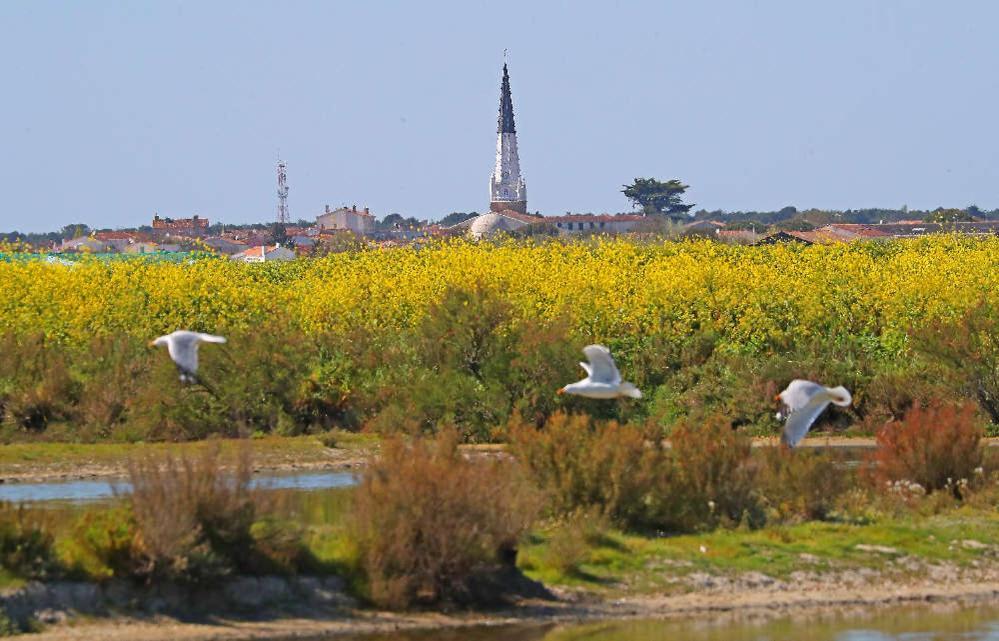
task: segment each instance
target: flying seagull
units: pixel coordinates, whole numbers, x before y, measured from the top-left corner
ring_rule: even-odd
[[[169,355],[176,365],[180,373],[180,380],[184,383],[197,383],[196,375],[198,367],[198,345],[203,342],[212,343],[226,343],[225,337],[184,330],[178,330],[158,338],[151,342],[151,346],[167,346]]]
[[[783,404],[781,411],[777,413],[777,420],[786,420],[781,437],[782,443],[792,448],[798,445],[819,415],[832,403],[838,406],[847,407],[853,402],[850,392],[843,386],[829,388],[810,381],[797,379],[791,382],[786,389],[774,398]]]
[[[557,394],[573,394],[589,398],[602,399],[609,399],[626,396],[633,398],[642,398],[642,393],[631,383],[623,380],[607,347],[600,345],[589,345],[582,350],[590,362],[579,362],[588,375],[586,379],[559,388]]]

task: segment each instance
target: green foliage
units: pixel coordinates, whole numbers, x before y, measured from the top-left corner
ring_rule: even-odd
[[[651,178],[636,178],[632,184],[623,186],[622,193],[637,207],[641,207],[645,213],[665,215],[672,218],[687,219],[693,204],[683,204],[682,197],[688,186],[675,179],[664,182]]]
[[[53,547],[54,539],[43,512],[30,509],[22,505],[16,505],[0,501],[0,566],[7,574],[26,579],[48,579],[58,570]]]

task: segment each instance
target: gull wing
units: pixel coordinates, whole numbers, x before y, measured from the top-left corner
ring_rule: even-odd
[[[585,362],[580,362],[579,364],[586,372],[588,376],[592,376],[592,369],[589,363]]]
[[[792,409],[783,430],[782,440],[790,447],[795,447],[805,436],[814,422],[830,403],[829,397],[825,394],[816,394],[807,404],[797,409]]]
[[[590,345],[582,349],[589,361],[590,367],[588,370],[590,380],[594,382],[605,383],[612,385],[617,385],[621,383],[622,379],[608,348],[601,345]]]
[[[204,333],[198,333],[198,340],[202,342],[215,343],[226,343],[227,339],[222,336],[212,335]]]

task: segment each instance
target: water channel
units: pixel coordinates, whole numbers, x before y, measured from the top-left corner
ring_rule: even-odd
[[[716,614],[681,620],[636,620],[573,624],[519,625],[452,630],[335,637],[339,641],[494,641],[873,641],[999,641],[999,606],[978,607],[928,606],[860,611],[850,614],[804,614],[762,621],[735,620]]]
[[[0,501],[37,503],[51,501],[79,503],[111,499],[117,494],[127,494],[130,490],[130,486],[125,480],[73,480],[49,482],[0,484]],[[319,472],[264,474],[254,477],[252,484],[255,488],[282,490],[316,490],[348,487],[356,484],[356,477],[351,473]]]

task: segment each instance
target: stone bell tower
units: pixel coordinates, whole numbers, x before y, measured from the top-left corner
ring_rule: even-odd
[[[512,210],[523,214],[527,213],[526,184],[521,174],[508,70],[504,62],[502,79],[498,121],[498,132],[495,165],[490,181],[490,210],[496,212]]]

